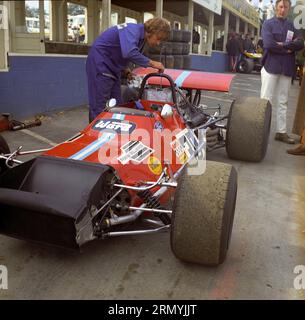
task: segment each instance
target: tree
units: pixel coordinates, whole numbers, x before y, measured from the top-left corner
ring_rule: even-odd
[[[72,16],[76,15],[85,14],[85,8],[83,6],[71,3],[68,3],[68,15],[72,15]]]
[[[39,8],[30,7],[27,3],[25,6],[26,17],[37,17],[35,18],[39,17]]]

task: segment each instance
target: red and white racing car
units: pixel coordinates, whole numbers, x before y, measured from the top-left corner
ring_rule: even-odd
[[[270,104],[265,100],[250,98],[232,104],[228,115],[220,116],[217,112],[211,116],[200,103],[202,90],[228,91],[233,76],[190,71],[166,70],[164,74],[150,74],[151,70],[138,69],[136,74],[144,76],[138,100],[119,105],[109,103],[106,109],[88,126],[75,136],[25,163],[21,163],[16,157],[38,151],[22,152],[20,148],[11,153],[4,139],[0,137],[0,233],[8,236],[70,248],[78,248],[89,241],[119,236],[154,233],[170,228],[170,238],[172,250],[176,257],[184,261],[208,265],[218,265],[224,261],[229,245],[233,222],[237,190],[237,173],[232,165],[205,160],[205,152],[225,145],[229,158],[248,161],[262,161],[267,149],[271,115]],[[140,226],[130,222],[141,221]]]

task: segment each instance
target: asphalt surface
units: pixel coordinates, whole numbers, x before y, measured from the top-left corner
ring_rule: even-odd
[[[80,254],[60,249],[44,246],[10,238],[0,235],[0,265],[5,265],[8,270],[8,290],[0,290],[0,299],[187,299],[305,299],[305,290],[295,290],[294,281],[297,275],[293,272],[296,266],[305,264],[305,179],[304,172],[305,164],[304,157],[291,156],[286,153],[287,145],[274,140],[275,120],[273,116],[271,133],[267,155],[262,163],[248,163],[229,160],[224,150],[220,149],[208,155],[209,159],[233,164],[238,172],[238,195],[231,244],[226,261],[218,268],[210,268],[184,263],[177,260],[171,252],[168,231],[158,234],[115,238],[89,243]],[[80,107],[72,110],[50,114],[44,117],[42,126],[15,132],[5,132],[4,136],[7,140],[12,150],[22,145],[24,150],[47,148],[69,138],[87,125],[88,112],[86,107]],[[259,96],[260,78],[259,74],[243,75],[237,74],[229,94],[208,92],[203,98],[205,104],[216,106],[220,103],[227,110],[233,98],[244,96]],[[290,90],[288,121],[288,128],[291,130],[299,88],[296,82]]]

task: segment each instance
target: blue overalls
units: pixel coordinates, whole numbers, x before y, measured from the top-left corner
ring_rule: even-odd
[[[139,48],[143,45],[145,36],[144,25],[140,24],[127,23],[115,26],[108,29],[97,38],[91,48],[86,63],[86,68],[88,84],[89,106],[89,118],[91,122],[98,114],[102,112],[105,107],[107,101],[111,98],[115,98],[121,104],[121,72],[126,69],[127,65],[131,62],[140,66],[145,67],[149,67],[149,59],[140,53]]]

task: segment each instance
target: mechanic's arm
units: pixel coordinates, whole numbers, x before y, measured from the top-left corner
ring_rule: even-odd
[[[149,58],[145,57],[139,50],[137,40],[139,37],[138,30],[131,29],[127,26],[119,30],[119,34],[120,42],[122,57],[137,65],[144,67],[148,67],[149,65]]]
[[[138,55],[135,51],[137,50],[133,50],[133,51],[129,53],[126,57],[122,56],[126,59],[128,59],[132,62],[143,67],[147,67],[149,66],[153,68],[158,69],[159,72],[163,73],[165,68],[164,69],[164,65],[160,62],[152,60],[143,55],[138,51]]]
[[[281,55],[285,55],[288,53],[289,53],[287,49],[283,47],[283,46],[280,42],[276,42],[273,36],[270,24],[269,24],[265,22],[263,25],[262,30],[262,36],[264,45],[264,49],[266,49],[271,52],[274,53]]]

